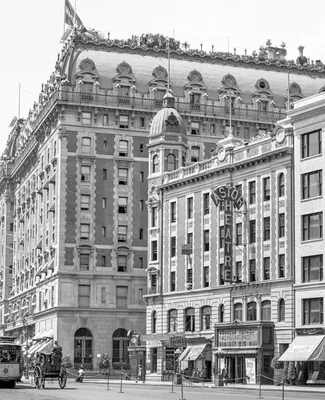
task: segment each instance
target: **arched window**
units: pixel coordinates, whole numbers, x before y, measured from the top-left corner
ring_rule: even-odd
[[[281,172],[278,176],[278,193],[279,197],[283,197],[285,194],[285,183],[284,174],[282,173]]]
[[[91,138],[87,137],[83,137],[82,139],[81,148],[81,152],[84,154],[90,154],[91,152]]]
[[[281,322],[285,321],[285,303],[284,299],[280,299],[278,305],[278,321]]]
[[[155,173],[159,172],[159,159],[158,155],[155,155],[152,160],[152,172]]]
[[[261,311],[262,312],[261,319],[263,321],[270,321],[271,319],[271,301],[267,300],[266,300],[262,302],[262,306]]]
[[[224,322],[224,306],[222,303],[219,307],[219,322],[222,323]]]
[[[247,305],[247,320],[250,321],[256,321],[257,319],[257,309],[256,302],[252,301],[254,302],[249,302]]]
[[[201,308],[201,330],[207,330],[211,329],[211,317],[212,313],[211,308],[210,306],[205,306]]]
[[[157,315],[156,311],[153,311],[152,314],[152,333],[156,333],[156,327],[157,319]]]
[[[176,159],[174,155],[173,154],[169,154],[167,157],[167,171],[172,171],[176,169]]]
[[[119,328],[114,332],[112,337],[113,341],[113,353],[112,362],[119,363],[128,363],[128,350],[129,340],[127,336],[127,330],[122,328]]]
[[[175,309],[173,309],[168,311],[168,331],[171,332],[176,332],[177,330],[177,310]]]
[[[81,328],[76,331],[74,338],[74,364],[92,364],[93,350],[92,352],[93,342],[93,336],[91,332],[88,328]]]
[[[185,310],[185,331],[188,332],[194,332],[195,330],[195,309],[190,307]]]
[[[243,317],[243,308],[242,303],[235,303],[234,306],[234,320],[237,320],[242,321]]]

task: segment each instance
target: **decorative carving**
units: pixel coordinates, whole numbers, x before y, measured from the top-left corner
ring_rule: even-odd
[[[179,124],[179,122],[176,116],[171,112],[171,114],[167,117],[166,124],[167,125],[174,126],[178,126]]]
[[[236,80],[233,75],[229,74],[226,74],[222,79],[222,81],[221,81],[224,86],[236,86]]]
[[[131,66],[127,63],[123,61],[123,62],[118,65],[116,69],[117,73],[123,75],[127,75],[132,74],[132,70]]]

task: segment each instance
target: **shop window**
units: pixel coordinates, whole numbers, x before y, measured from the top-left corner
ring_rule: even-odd
[[[207,330],[211,329],[212,326],[211,321],[211,317],[212,313],[211,308],[210,306],[205,306],[201,308],[201,330]]]
[[[255,181],[251,181],[250,183],[249,181],[249,204],[255,204],[256,200],[256,185]]]
[[[83,364],[92,365],[92,358],[93,350],[92,352],[93,340],[93,336],[90,330],[86,328],[79,328],[76,332],[74,336],[74,364]]]
[[[177,332],[177,310],[175,309],[173,309],[168,311],[168,332]]]
[[[193,217],[193,197],[189,197],[188,199],[187,197],[187,217],[188,219],[192,219]]]
[[[160,172],[159,163],[159,159],[158,155],[154,155],[152,161],[152,172],[154,173],[158,173]]]
[[[323,298],[314,298],[312,299],[304,299],[303,302],[303,325],[322,324],[323,324]]]
[[[323,195],[322,194],[322,170],[318,170],[303,174],[301,177],[301,198],[303,199],[307,199],[319,196]]]
[[[176,169],[176,159],[175,155],[171,154],[168,154],[167,159],[167,171],[172,171]]]
[[[303,282],[315,282],[322,281],[323,279],[323,256],[321,253],[320,255],[316,255],[308,256],[302,258],[303,276]]]
[[[222,323],[224,322],[224,306],[222,303],[219,307],[219,322]]]
[[[127,334],[127,330],[122,328],[120,328],[115,331],[114,332],[112,336],[112,345],[113,351],[112,358],[112,362],[115,363],[119,364],[121,367],[124,363],[125,364],[129,363],[128,348],[129,344],[129,340]],[[122,287],[117,287],[117,289],[124,288]]]
[[[194,332],[195,330],[195,309],[193,308],[187,308],[185,311],[185,332]]]
[[[210,194],[208,193],[204,193],[203,196],[203,213],[204,215],[208,215],[210,212]]]
[[[234,320],[241,321],[242,321],[243,317],[243,308],[242,303],[235,303],[234,306]]]
[[[249,302],[247,305],[247,320],[250,321],[256,321],[257,319],[257,309],[256,302],[252,301],[254,302]]]
[[[263,179],[263,197],[264,201],[269,201],[270,199],[270,177],[268,177]]]
[[[280,173],[278,176],[278,195],[279,197],[283,197],[285,194],[285,182],[284,173]]]
[[[280,254],[278,258],[278,277],[280,278],[284,278],[285,276],[285,254]]]
[[[301,135],[301,159],[314,156],[322,153],[322,134],[321,130],[320,130]]]
[[[271,321],[271,301],[267,300],[266,300],[262,302],[261,309],[261,320],[264,321]]]
[[[152,312],[151,321],[151,329],[152,327],[151,331],[152,333],[156,333],[156,327],[157,319],[157,315],[156,311],[154,311]]]
[[[284,299],[280,299],[278,303],[278,322],[284,322],[285,320],[285,303]]]
[[[323,233],[322,231],[323,217],[323,213],[321,212],[317,212],[319,213],[315,213],[302,216],[302,241],[317,239],[322,238]]]

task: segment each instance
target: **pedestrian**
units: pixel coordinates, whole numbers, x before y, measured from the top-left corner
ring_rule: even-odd
[[[78,371],[78,376],[76,380],[76,382],[84,383],[83,382],[83,380],[85,371],[83,365],[81,365]]]
[[[142,379],[142,368],[140,364],[138,371],[136,383],[137,383],[139,382],[137,381]]]

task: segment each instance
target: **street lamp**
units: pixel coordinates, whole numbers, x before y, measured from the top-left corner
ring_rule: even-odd
[[[98,372],[100,375],[100,364],[101,354],[99,353],[97,354],[98,364]]]

